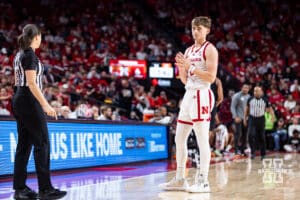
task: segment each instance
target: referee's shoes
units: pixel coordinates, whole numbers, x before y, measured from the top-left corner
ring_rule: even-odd
[[[20,189],[16,189],[14,195],[14,199],[18,200],[31,199],[36,199],[38,198],[38,194],[33,190],[27,186],[24,187],[26,188]]]
[[[38,198],[42,200],[50,200],[59,199],[65,196],[67,193],[66,191],[62,191],[54,188],[51,188],[46,190],[40,191],[39,192]]]

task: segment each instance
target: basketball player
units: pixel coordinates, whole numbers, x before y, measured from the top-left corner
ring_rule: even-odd
[[[185,54],[177,53],[175,60],[179,70],[180,79],[185,85],[186,92],[182,101],[178,118],[175,140],[176,146],[176,157],[177,165],[176,176],[169,182],[160,185],[161,188],[167,190],[181,190],[191,192],[210,192],[210,188],[208,182],[208,176],[210,161],[209,128],[210,126],[211,112],[215,102],[213,93],[210,89],[210,84],[214,82],[216,78],[218,59],[218,53],[215,47],[211,43],[206,40],[206,36],[209,34],[211,25],[211,19],[208,17],[201,16],[193,19],[191,24],[192,26],[192,33],[195,43],[185,51]],[[187,157],[187,139],[192,129],[194,129],[200,151],[200,165],[197,166],[197,171],[194,184],[190,187],[189,187],[184,175],[185,173]]]

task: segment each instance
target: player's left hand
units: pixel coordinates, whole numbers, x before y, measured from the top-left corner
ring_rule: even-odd
[[[184,70],[188,71],[191,65],[190,61],[186,58],[184,56],[181,52],[179,52],[177,53],[175,58],[176,62],[175,64],[180,67],[186,69]]]

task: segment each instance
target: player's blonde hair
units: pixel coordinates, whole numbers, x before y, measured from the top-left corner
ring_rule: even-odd
[[[198,26],[201,25],[209,29],[211,28],[211,18],[206,16],[198,16],[200,17],[195,17],[192,21],[192,25]]]

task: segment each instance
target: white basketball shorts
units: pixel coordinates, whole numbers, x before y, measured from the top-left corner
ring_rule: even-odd
[[[208,89],[191,90],[187,90],[183,98],[182,102],[180,106],[180,110],[178,118],[178,122],[191,125],[196,122],[210,122],[211,116],[211,112],[215,103],[215,100],[213,92],[208,88]]]

